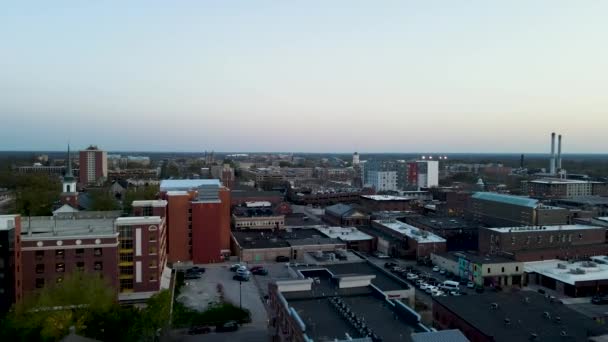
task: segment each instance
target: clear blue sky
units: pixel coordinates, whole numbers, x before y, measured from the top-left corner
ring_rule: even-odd
[[[608,1],[513,0],[495,1],[256,1],[14,1],[3,4],[0,16],[0,150],[63,149],[69,139],[77,149],[93,143],[107,150],[217,151],[404,152],[543,152],[549,149],[549,133],[554,130],[564,134],[564,152],[607,152],[606,128],[608,123],[608,19]]]

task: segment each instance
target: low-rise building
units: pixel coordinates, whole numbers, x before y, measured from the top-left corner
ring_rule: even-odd
[[[276,191],[258,191],[236,190],[231,190],[231,206],[236,206],[241,205],[247,202],[266,201],[276,205],[284,201],[284,196],[280,192]]]
[[[325,235],[325,236],[343,241],[346,245],[348,249],[368,253],[374,251],[374,237],[363,232],[353,227],[317,227],[316,229]]]
[[[433,233],[446,239],[446,246],[448,250],[456,251],[457,250],[473,250],[477,249],[478,243],[478,226],[464,219],[456,217],[442,217],[415,215],[409,215],[400,220],[419,228]]]
[[[485,254],[506,256],[519,261],[537,261],[549,259],[579,259],[595,255],[603,255],[608,254],[608,245],[606,241],[606,228],[587,225],[565,225],[561,226],[539,226],[517,227],[485,228],[479,228],[479,244],[478,249],[480,253]]]
[[[464,296],[433,297],[433,326],[439,330],[448,329],[460,329],[469,340],[477,342],[548,341],[588,341],[591,336],[600,336],[608,334],[608,329],[601,325],[564,305],[555,304],[552,299],[531,291],[522,291],[509,293],[487,293],[482,295]]]
[[[431,253],[441,253],[446,251],[446,240],[443,238],[432,233],[415,227],[400,221],[394,220],[374,220],[371,225],[371,229],[365,231],[375,236],[374,231],[381,233],[378,239],[388,235],[393,242],[399,244],[390,248],[392,251],[391,255],[397,255],[403,257],[415,258],[430,257]]]
[[[606,183],[583,180],[555,178],[544,178],[522,182],[522,192],[532,197],[544,199],[561,198],[569,198],[581,196],[606,195]]]
[[[411,203],[416,199],[413,197],[400,196],[384,195],[362,195],[360,199],[360,205],[364,208],[369,212],[382,211],[407,211],[411,209]]]
[[[586,297],[595,295],[608,293],[608,258],[605,256],[596,256],[587,261],[571,262],[559,260],[549,260],[530,262],[524,263],[525,278],[528,285],[538,285],[555,291],[560,294],[572,297]]]
[[[250,229],[284,229],[285,221],[285,216],[281,214],[276,213],[271,203],[266,201],[260,201],[256,202],[247,202],[240,206],[234,208],[232,212],[232,227],[237,230]]]
[[[450,252],[446,253],[433,253],[431,256],[432,263],[458,276],[462,279],[466,279],[474,283],[479,286],[498,286],[503,287],[518,286],[522,286],[522,276],[524,272],[524,263],[507,258],[498,256],[482,255],[466,252]]]
[[[332,225],[341,226],[361,226],[369,224],[369,216],[365,212],[354,207],[355,206],[339,203],[325,208],[325,211],[323,219],[327,222]]]

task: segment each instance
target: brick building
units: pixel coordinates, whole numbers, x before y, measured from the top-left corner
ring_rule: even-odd
[[[230,190],[222,186],[218,179],[199,179],[197,180],[163,180],[160,185],[161,197],[167,201],[168,257],[168,262],[192,262],[196,264],[220,262],[230,255]]]
[[[543,199],[570,198],[580,196],[607,195],[607,184],[602,182],[597,182],[582,180],[554,178],[544,178],[528,181],[522,181],[522,192],[532,197]]]
[[[360,198],[360,205],[364,208],[369,212],[382,211],[407,211],[411,209],[411,202],[416,199],[412,197],[399,196],[383,195],[361,195]]]
[[[52,217],[31,217],[22,220],[21,248],[23,269],[30,270],[23,273],[23,293],[26,294],[52,283],[61,283],[66,275],[72,272],[79,271],[99,274],[108,284],[118,292],[119,285],[118,274],[118,234],[114,225],[114,218],[107,218],[63,219]]]
[[[21,301],[22,297],[22,274],[23,270],[21,258],[22,258],[21,245],[21,217],[18,215],[0,215],[0,311],[0,316],[9,310],[12,304]]]
[[[571,220],[570,213],[567,209],[551,206],[544,205],[537,200],[532,198],[487,192],[477,192],[471,196],[471,205],[468,214],[473,220],[483,224],[496,227],[526,225],[530,226],[547,225],[562,225],[570,223]]]
[[[584,225],[566,225],[562,226],[539,226],[519,227],[479,228],[479,244],[478,249],[481,254],[504,255],[519,261],[535,261],[553,259],[579,259],[595,255],[608,255],[608,245],[606,241],[606,228]]]
[[[80,151],[79,156],[79,181],[82,186],[95,185],[101,185],[108,178],[107,157],[107,152],[100,150],[95,146],[89,146],[86,150]]]
[[[284,196],[280,192],[276,191],[253,191],[235,190],[231,190],[231,206],[237,206],[249,202],[266,201],[276,205],[284,201]]]
[[[245,229],[284,229],[285,220],[285,216],[279,213],[275,210],[270,202],[262,201],[256,202],[247,202],[240,206],[236,207],[232,210],[232,224],[233,228],[238,230]]]
[[[389,219],[391,220],[373,220],[371,223],[371,228],[364,230],[367,233],[376,236],[378,231],[378,239],[384,239],[383,235],[387,235],[389,240],[396,245],[390,248],[391,252],[388,254],[408,258],[412,258],[416,259],[426,257],[430,257],[431,253],[442,253],[446,251],[446,241],[445,239],[430,232],[425,231],[400,221]],[[377,244],[380,245],[380,240]]]
[[[453,217],[433,217],[417,215],[409,215],[399,220],[416,227],[432,233],[446,239],[447,250],[453,251],[460,250],[475,250],[478,246],[478,225],[472,223],[461,218]]]
[[[357,226],[368,225],[370,219],[369,215],[362,211],[357,209],[353,206],[339,203],[325,208],[325,213],[323,219],[327,222],[333,225],[340,226]]]

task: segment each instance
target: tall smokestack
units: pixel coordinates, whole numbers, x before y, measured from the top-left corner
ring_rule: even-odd
[[[550,159],[549,172],[550,174],[554,174],[556,173],[555,166],[555,133],[554,131],[551,135],[551,154]]]
[[[561,170],[562,168],[562,156],[561,158],[562,135],[558,135],[558,140],[557,159],[557,170]]]

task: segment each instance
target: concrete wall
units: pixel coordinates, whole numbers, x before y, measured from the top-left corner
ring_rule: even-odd
[[[445,270],[454,274],[459,274],[459,266],[458,261],[438,255],[439,254],[431,254],[431,261],[432,261],[434,265],[436,265],[441,268],[445,269]]]

